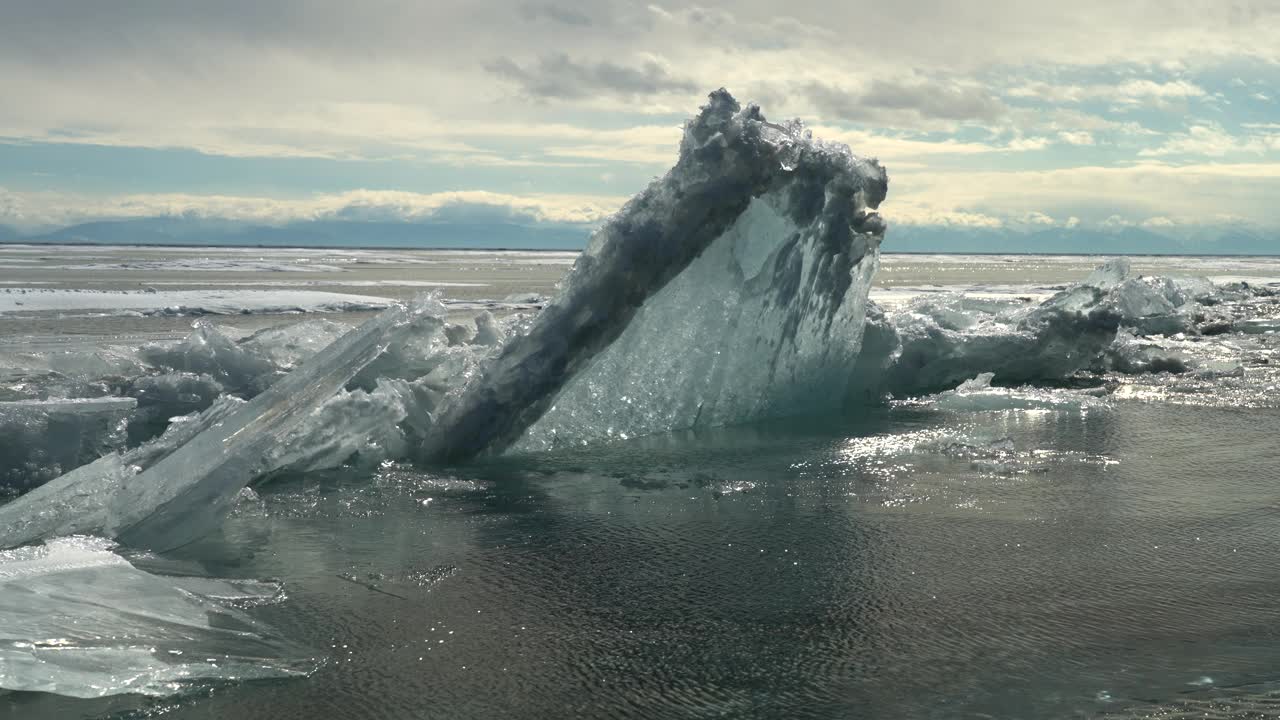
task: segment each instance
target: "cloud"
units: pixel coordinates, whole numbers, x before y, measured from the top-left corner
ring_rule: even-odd
[[[1259,155],[1275,150],[1280,150],[1280,133],[1268,132],[1237,136],[1229,133],[1219,125],[1214,124],[1194,125],[1184,133],[1172,135],[1157,147],[1142,149],[1138,154],[1144,157],[1158,157],[1176,155],[1210,157],[1220,157],[1240,153]]]
[[[1062,142],[1072,145],[1080,146],[1095,145],[1095,140],[1092,134],[1086,131],[1063,131],[1058,134],[1058,139]]]
[[[1208,93],[1196,84],[1183,80],[1160,82],[1147,79],[1133,79],[1113,84],[1094,84],[1090,85],[1056,84],[1045,82],[1034,82],[1010,88],[1005,92],[1009,97],[1061,103],[1077,103],[1093,100],[1108,101],[1122,107],[1126,106],[1149,105],[1163,106],[1172,101],[1206,97]]]
[[[894,219],[925,218],[957,212],[976,213],[1009,221],[1037,211],[1055,217],[1077,217],[1082,224],[1098,224],[1114,214],[1135,223],[1150,217],[1163,216],[1182,226],[1209,223],[1217,216],[1248,218],[1253,225],[1280,228],[1280,208],[1272,200],[1280,191],[1280,163],[1230,163],[1172,164],[1150,161],[1122,167],[1088,166],[1042,170],[984,171],[908,171],[891,174],[891,192],[882,209],[885,215]]]
[[[191,217],[274,224],[306,220],[347,219],[411,222],[431,220],[500,220],[546,223],[596,224],[619,208],[626,198],[615,196],[563,195],[543,194],[517,195],[479,191],[462,191],[431,193],[361,190],[294,198],[168,193],[97,196],[47,192],[19,192],[0,189],[0,223],[25,228],[49,228],[90,221],[151,217]]]
[[[570,26],[585,27],[592,25],[592,20],[587,14],[574,8],[548,3],[527,3],[520,6],[519,12],[522,17],[529,21],[545,20]]]
[[[621,65],[610,62],[578,62],[561,53],[543,57],[531,64],[523,66],[508,58],[501,58],[487,65],[489,72],[516,85],[524,95],[539,99],[578,99],[604,93],[626,98],[671,93],[694,93],[698,91],[698,85],[689,80],[675,77],[658,61],[649,59],[634,67]]]
[[[995,122],[1006,112],[1005,105],[980,86],[917,80],[895,82],[876,78],[866,88],[851,90],[819,82],[810,83],[805,89],[804,94],[817,110],[822,119],[829,121],[902,125],[927,125],[930,121],[963,122],[968,121]]]

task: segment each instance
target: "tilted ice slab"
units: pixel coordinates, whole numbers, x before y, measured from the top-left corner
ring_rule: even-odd
[[[280,594],[277,584],[163,577],[143,572],[112,551],[110,542],[86,536],[55,539],[44,545],[0,552],[0,689],[47,692],[87,699],[121,694],[170,695],[199,682],[294,677],[307,675],[317,667],[307,651],[273,635],[269,629],[217,600],[234,599],[242,603],[269,601]]]
[[[204,413],[199,427],[175,429],[178,442],[158,442],[123,455],[112,454],[60,477],[0,508],[0,547],[10,547],[71,532],[97,534],[120,539],[133,546],[162,550],[178,547],[204,536],[222,520],[239,490],[271,468],[281,448],[364,366],[383,352],[409,317],[404,308],[394,307],[353,330],[279,380],[249,402],[239,405],[224,401]]]
[[[637,196],[599,230],[570,273],[559,296],[542,311],[526,334],[514,337],[444,413],[419,449],[422,460],[449,461],[511,446],[528,431],[525,445],[541,446],[838,408],[860,345],[864,307],[885,225],[873,211],[887,195],[887,175],[876,161],[855,157],[846,146],[817,141],[798,123],[772,124],[752,105],[743,108],[722,89],[686,127],[676,166]]]

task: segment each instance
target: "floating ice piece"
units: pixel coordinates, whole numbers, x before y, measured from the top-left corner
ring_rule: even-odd
[[[105,397],[95,398],[0,402],[0,488],[26,490],[39,485],[62,473],[125,447],[127,421],[138,402],[132,398]]]
[[[450,461],[508,447],[529,430],[528,444],[535,447],[838,408],[860,345],[867,294],[885,224],[872,210],[886,197],[888,177],[877,162],[856,157],[845,146],[818,142],[798,122],[780,125],[767,122],[756,105],[743,108],[722,89],[686,127],[676,166],[626,205],[597,232],[563,284],[563,292],[536,317],[527,333],[510,340],[435,425],[419,452],[422,459]]]
[[[1083,411],[1105,407],[1106,403],[1094,394],[1082,391],[1041,389],[1035,388],[1001,388],[992,386],[993,373],[984,373],[963,383],[953,390],[941,393],[926,399],[926,403],[938,409],[957,412],[973,412],[1019,410]]]
[[[0,552],[0,669],[0,690],[48,692],[82,699],[130,693],[157,696],[172,695],[201,682],[298,677],[314,672],[316,665],[309,652],[276,636],[270,629],[224,604],[269,601],[280,594],[278,585],[197,578],[172,579],[145,573],[111,550],[111,543],[90,536],[55,539],[44,545]]]
[[[1257,334],[1280,333],[1280,318],[1257,318],[1239,321],[1233,327],[1236,331],[1248,334]]]

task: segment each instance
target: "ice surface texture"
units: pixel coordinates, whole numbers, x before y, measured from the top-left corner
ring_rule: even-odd
[[[644,432],[744,420],[796,411],[803,404],[840,398],[861,340],[862,312],[885,225],[874,212],[887,193],[887,175],[877,162],[856,157],[845,146],[818,142],[798,123],[778,125],[767,122],[756,105],[744,107],[721,89],[686,127],[676,166],[637,196],[599,230],[570,273],[559,296],[543,310],[527,333],[512,339],[436,423],[417,455],[428,461],[453,461],[509,446],[546,415],[535,436],[545,442],[567,430],[581,440],[585,431]]]
[[[309,674],[316,667],[305,650],[274,636],[270,630],[218,600],[268,601],[280,592],[273,584],[155,576],[138,569],[112,551],[108,541],[83,537],[60,538],[44,545],[0,552],[0,689],[40,691],[85,698],[122,694],[171,695],[194,682],[293,677]]]

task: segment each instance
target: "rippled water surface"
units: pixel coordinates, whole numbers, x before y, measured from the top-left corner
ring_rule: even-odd
[[[874,411],[868,417],[667,437],[571,454],[506,459],[435,474],[388,466],[373,480],[330,474],[279,482],[240,506],[222,539],[189,552],[221,575],[282,578],[289,600],[255,613],[328,659],[310,680],[223,687],[175,701],[73,701],[43,696],[0,697],[0,714],[31,718],[116,716],[330,718],[658,717],[1068,717],[1205,707],[1224,687],[1280,681],[1280,493],[1280,418],[1274,410],[1215,409],[1132,403],[1089,413],[996,412],[956,416],[908,408]],[[1238,702],[1266,708],[1259,689]]]

